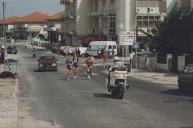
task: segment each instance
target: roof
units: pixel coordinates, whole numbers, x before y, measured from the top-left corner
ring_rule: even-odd
[[[62,12],[59,12],[49,17],[48,20],[60,20],[64,15],[64,11],[60,11]]]
[[[27,23],[46,23],[49,18],[49,16],[40,12],[36,12],[32,13],[23,17],[19,17],[15,16],[11,17],[5,19],[5,24],[16,24],[20,23],[18,24]],[[3,24],[3,20],[0,20],[0,24]]]
[[[50,17],[47,15],[39,12],[35,12],[26,16],[22,17],[14,22],[18,23],[44,23],[48,21],[46,20]]]
[[[13,16],[11,17],[9,17],[4,20],[4,23],[7,24],[12,24],[21,17]],[[3,20],[0,20],[0,24],[3,24]]]

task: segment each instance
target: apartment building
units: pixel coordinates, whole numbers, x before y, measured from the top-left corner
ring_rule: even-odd
[[[78,40],[82,37],[90,35],[99,37],[98,38],[98,40],[114,40],[118,41],[120,31],[136,31],[135,18],[135,9],[136,1],[134,0],[60,0],[60,3],[65,5],[65,20],[63,26],[63,30],[65,37],[65,41],[67,45],[77,45]]]
[[[154,28],[155,28],[155,23],[158,21],[162,21],[166,15],[167,13],[166,0],[137,0],[136,5],[136,16],[138,29],[141,29],[148,33],[151,33],[151,29]],[[138,32],[139,39],[141,38],[139,37],[143,37],[146,35],[142,34],[144,33]]]

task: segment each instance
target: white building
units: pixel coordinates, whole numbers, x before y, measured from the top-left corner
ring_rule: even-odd
[[[93,35],[98,36],[99,40],[114,40],[118,41],[119,37],[120,31],[131,32],[132,32],[136,31],[135,18],[136,13],[135,10],[136,1],[134,0],[60,0],[60,3],[65,5],[65,19],[63,27],[64,29],[65,40],[67,45],[76,45],[78,39],[81,37],[89,35]]]

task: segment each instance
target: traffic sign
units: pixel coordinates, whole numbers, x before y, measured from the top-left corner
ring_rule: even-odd
[[[135,40],[136,36],[135,32],[129,31],[120,31],[119,36],[119,44],[122,45],[133,45],[133,43]]]
[[[133,45],[134,48],[138,49],[140,44],[139,42],[134,42]]]

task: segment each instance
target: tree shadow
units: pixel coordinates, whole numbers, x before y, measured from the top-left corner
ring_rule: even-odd
[[[192,89],[188,90],[184,90],[184,91],[177,89],[169,89],[165,91],[161,91],[162,94],[172,95],[176,96],[180,96],[193,97],[193,90]]]

